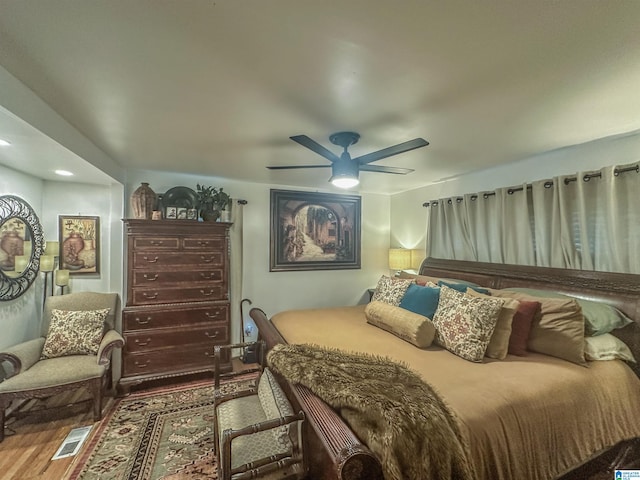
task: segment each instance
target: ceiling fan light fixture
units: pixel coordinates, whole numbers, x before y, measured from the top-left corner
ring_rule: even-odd
[[[359,179],[357,178],[345,176],[339,177],[332,176],[330,181],[335,187],[346,189],[351,188],[359,184]]]
[[[329,181],[336,187],[345,189],[354,187],[359,184],[358,172],[359,174],[358,164],[350,160],[341,160],[332,164],[332,175]]]

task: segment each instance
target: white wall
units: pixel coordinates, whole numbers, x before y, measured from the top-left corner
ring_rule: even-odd
[[[362,194],[361,269],[284,272],[269,272],[270,218],[270,188],[296,190],[289,187],[232,181],[225,179],[149,171],[136,171],[127,173],[126,198],[142,183],[147,181],[156,193],[162,193],[175,186],[186,186],[195,190],[197,183],[221,187],[235,199],[245,199],[243,231],[244,244],[243,273],[244,281],[243,298],[250,298],[254,306],[261,308],[269,315],[286,309],[357,304],[362,299],[367,288],[374,286],[381,274],[388,273],[387,254],[389,243],[389,197],[385,195]],[[231,308],[239,308],[238,304]]]
[[[394,195],[391,199],[391,247],[425,248],[427,210],[421,205],[427,201],[470,193],[474,193],[504,187],[514,186],[560,175],[567,175],[582,171],[597,170],[605,166],[626,164],[640,161],[640,131],[629,134],[609,137],[552,151],[508,164],[459,177],[443,183],[428,186]]]
[[[45,181],[44,185],[43,196],[45,200],[41,217],[46,240],[59,240],[59,215],[99,216],[100,226],[100,273],[71,275],[69,289],[65,288],[65,293],[84,291],[109,292],[114,291],[120,293],[122,289],[122,205],[123,187],[116,184],[112,186],[82,184],[65,182],[55,182]],[[118,204],[114,205],[114,196],[120,199]]]

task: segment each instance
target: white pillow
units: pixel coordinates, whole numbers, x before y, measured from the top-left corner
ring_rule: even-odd
[[[632,362],[637,362],[627,345],[612,334],[607,333],[598,336],[585,338],[585,356],[587,360],[607,360],[620,359]]]

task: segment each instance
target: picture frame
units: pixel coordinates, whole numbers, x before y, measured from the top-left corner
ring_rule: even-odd
[[[195,208],[189,208],[187,211],[187,219],[190,220],[198,220],[198,210]]]
[[[186,220],[187,218],[187,210],[189,210],[185,207],[177,207],[177,219],[180,220]]]
[[[270,254],[270,271],[322,270],[337,269],[361,269],[361,196],[271,189]]]
[[[77,216],[59,215],[59,269],[68,270],[71,275],[88,274],[100,274],[100,252],[101,248],[100,235],[100,220],[98,216]]]
[[[173,206],[167,206],[165,209],[165,219],[173,220],[177,219],[177,207]]]

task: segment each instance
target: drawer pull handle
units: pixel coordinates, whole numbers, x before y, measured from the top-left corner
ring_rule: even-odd
[[[208,241],[201,241],[203,240],[199,241],[198,242],[199,245],[205,247],[203,246],[208,246],[210,242]]]
[[[149,294],[145,292],[143,292],[143,295],[145,299],[156,299],[158,296],[158,292],[154,292],[153,294]]]
[[[206,257],[205,255],[201,255],[201,260],[206,263],[210,263],[214,261],[214,257],[212,256]]]
[[[215,278],[215,274],[213,272],[207,273],[201,272],[200,274],[201,278],[209,280],[211,280]]]
[[[143,363],[136,360],[134,363],[134,365],[138,368],[142,369],[147,368],[150,364],[150,360],[147,360],[144,362]]]
[[[219,333],[219,331],[215,331],[215,333],[213,335],[208,332],[204,332],[205,336],[207,336],[209,338],[213,339],[217,337]]]
[[[151,338],[148,337],[146,340],[142,341],[141,341],[138,339],[137,338],[134,340],[136,345],[141,346],[146,346],[151,342]]]
[[[150,244],[154,246],[159,246],[163,245],[163,241],[156,241],[152,240],[151,239]]]
[[[205,316],[208,318],[218,318],[220,314],[220,312],[218,311],[213,312],[215,313],[205,312]]]
[[[152,259],[146,256],[144,256],[143,259],[149,263],[155,263],[160,259],[158,258],[160,257],[156,256]]]
[[[152,318],[153,317],[149,316],[144,320],[143,320],[139,317],[135,317],[136,322],[140,325],[144,325],[149,324]]]
[[[147,275],[149,274],[144,274],[144,279],[150,281],[154,281],[158,279],[158,274],[154,274],[153,276]]]
[[[203,296],[212,296],[214,294],[214,290],[213,289],[208,291],[209,292],[204,292],[206,291],[201,289],[200,291]]]

